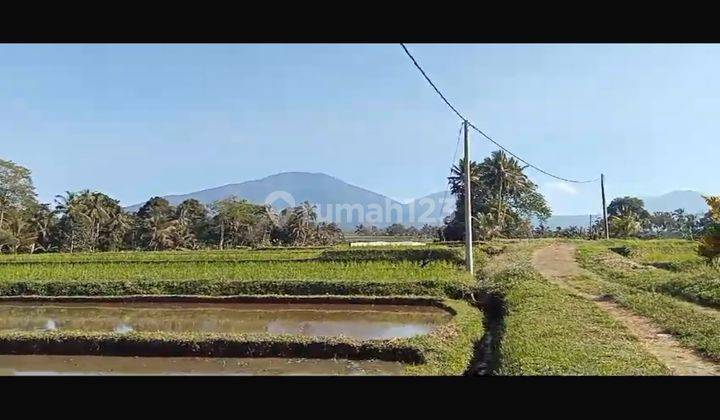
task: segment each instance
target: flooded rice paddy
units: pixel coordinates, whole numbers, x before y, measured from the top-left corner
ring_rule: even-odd
[[[407,305],[385,305],[333,303],[329,304],[305,303],[237,303],[99,302],[71,303],[59,302],[1,302],[0,307],[0,331],[54,331],[115,332],[120,333],[158,331],[169,332],[218,333],[256,333],[289,334],[308,336],[342,336],[360,339],[378,339],[405,338],[428,333],[438,326],[450,321],[452,315],[443,309],[431,306]]]
[[[59,356],[37,355],[0,355],[0,375],[26,376],[83,375],[265,375],[401,375],[404,371],[402,363],[372,360],[307,359],[293,358],[204,358],[182,357],[125,357],[103,356]]]

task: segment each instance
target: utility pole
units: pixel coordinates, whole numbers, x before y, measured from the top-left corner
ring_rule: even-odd
[[[607,216],[607,210],[605,194],[604,183],[604,174],[601,174],[601,188],[602,198],[603,210],[603,214],[605,233],[605,239],[609,239],[609,227]]]
[[[465,231],[466,253],[466,266],[471,275],[474,275],[473,264],[472,239],[472,224],[471,201],[471,183],[469,147],[468,130],[468,123],[466,119],[463,124],[464,130],[464,148],[465,170]]]

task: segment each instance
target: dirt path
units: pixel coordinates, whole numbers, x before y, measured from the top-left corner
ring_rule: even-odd
[[[562,288],[592,301],[626,327],[631,333],[637,337],[645,348],[672,371],[676,375],[720,375],[720,366],[701,357],[691,350],[680,345],[678,341],[648,320],[615,303],[575,289],[567,280],[571,277],[582,274],[589,274],[575,262],[575,248],[571,244],[559,243],[539,249],[533,253],[533,266],[546,278]]]

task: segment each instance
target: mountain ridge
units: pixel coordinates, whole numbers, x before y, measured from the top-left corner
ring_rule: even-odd
[[[320,172],[289,171],[274,174],[238,183],[231,183],[184,194],[171,194],[163,196],[174,206],[189,198],[194,198],[205,204],[231,196],[236,196],[258,204],[265,203],[269,198],[272,205],[279,209],[307,201],[318,206],[318,213],[321,220],[335,222],[346,229],[362,223],[383,227],[395,223],[417,226],[425,224],[438,225],[454,210],[455,204],[453,195],[445,191],[434,192],[405,203],[400,202],[385,195],[344,181],[336,177]],[[646,204],[647,211],[672,211],[678,208],[683,208],[690,213],[704,213],[707,207],[700,193],[690,190],[676,190],[657,196],[640,197]],[[553,215],[546,224],[550,227],[584,226],[588,224],[589,215]],[[137,211],[143,203],[139,203],[124,208],[132,212]],[[442,204],[443,198],[447,198],[444,210]],[[377,218],[379,211],[381,220]]]

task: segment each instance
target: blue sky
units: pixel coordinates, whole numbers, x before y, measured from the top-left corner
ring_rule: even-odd
[[[444,189],[460,123],[432,91],[397,44],[250,45],[0,45],[0,156],[31,168],[40,198],[49,202],[55,194],[85,188],[101,190],[129,205],[153,196],[185,192],[262,177],[282,171],[323,172],[403,201]],[[410,50],[449,98],[482,129],[512,150],[541,167],[569,178],[596,178],[602,170],[607,176],[607,195],[656,195],[679,188],[718,194],[717,171],[720,148],[720,45],[498,45],[408,44]],[[600,211],[599,185],[566,185],[529,169],[530,177],[541,186],[556,214],[581,214]],[[481,159],[495,149],[476,134],[471,136],[472,158]]]

